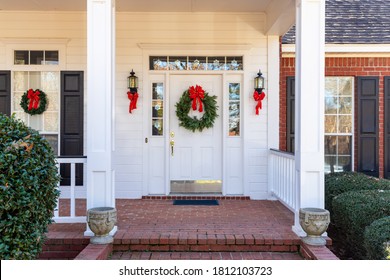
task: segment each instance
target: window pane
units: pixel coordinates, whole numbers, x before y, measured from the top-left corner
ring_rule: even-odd
[[[153,90],[152,95],[152,99],[158,99],[162,100],[164,96],[164,90],[163,83],[153,83],[152,88]]]
[[[50,65],[58,65],[59,63],[59,52],[57,51],[45,51],[45,64]]]
[[[325,116],[325,133],[335,133],[337,130],[337,117],[335,116]]]
[[[337,136],[325,136],[325,155],[334,155],[336,154],[337,140]]]
[[[167,57],[165,56],[166,57],[162,56],[164,57],[150,57],[150,70],[167,70]]]
[[[49,144],[53,150],[54,151],[54,155],[58,155],[58,135],[54,135],[42,134],[42,135],[49,143]]]
[[[340,107],[339,112],[341,114],[351,114],[352,112],[352,97],[340,97],[339,100]]]
[[[325,156],[325,172],[328,173],[332,172],[331,173],[335,172],[336,169],[337,171],[337,165],[336,167],[337,161],[337,157],[335,156]]]
[[[22,95],[25,93],[21,93],[21,92],[19,93],[15,93],[14,96],[13,100],[14,104],[13,110],[16,111],[23,111],[22,107],[20,105],[20,101],[21,103]]]
[[[325,96],[334,96],[338,95],[337,86],[337,78],[331,77],[326,77],[325,80]]]
[[[19,50],[14,52],[14,64],[17,65],[28,65],[29,63],[29,51],[19,51]]]
[[[162,136],[163,134],[163,123],[162,119],[153,119],[152,122],[152,135],[158,136]]]
[[[235,71],[239,70],[243,70],[243,61],[242,57],[227,57],[227,60],[225,69],[227,70],[231,70]]]
[[[206,57],[189,57],[188,68],[190,70],[205,70],[206,68]]]
[[[41,89],[46,92],[50,91],[54,91],[58,92],[59,90],[59,73],[57,72],[42,72],[41,75]]]
[[[173,57],[169,57],[169,70],[186,70],[187,68],[187,57],[177,57],[171,56]]]
[[[339,89],[340,93],[338,94],[342,95],[351,96],[352,94],[352,78],[350,77],[340,77],[339,80]]]
[[[41,86],[41,72],[29,72],[29,84],[28,89],[31,88],[35,90],[36,89],[42,89]]]
[[[338,136],[338,154],[341,155],[351,155],[351,144],[352,137],[350,136]]]
[[[152,117],[158,117],[162,118],[163,116],[163,102],[161,101],[153,101],[152,104]]]
[[[239,101],[233,101],[229,102],[229,135],[232,136],[239,136],[240,134],[240,105]]]
[[[225,57],[208,57],[208,61],[207,68],[209,70],[226,70],[224,69],[225,61]]]
[[[43,115],[41,114],[39,115],[35,115],[29,116],[29,126],[34,129],[38,131],[42,131],[42,127]]]
[[[338,159],[338,165],[342,172],[343,171],[350,171],[352,170],[351,161],[351,156],[339,156]]]
[[[352,119],[350,115],[346,115],[348,116],[339,116],[339,133],[352,133]]]
[[[230,83],[229,86],[229,100],[240,100],[240,84],[238,83]]]
[[[28,72],[27,72],[17,71],[19,72],[14,72],[14,90],[17,91],[24,92],[28,90]]]
[[[325,100],[325,114],[337,114],[337,98],[335,97],[326,97]]]
[[[44,115],[44,130],[48,132],[58,132],[58,114],[57,112],[51,113],[53,112],[45,112]]]
[[[30,64],[33,65],[39,65],[43,64],[44,60],[43,51],[30,51]]]
[[[47,97],[47,111],[58,111],[59,109],[59,96],[58,92],[45,92]]]

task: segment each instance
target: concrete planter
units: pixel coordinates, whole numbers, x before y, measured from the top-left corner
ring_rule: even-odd
[[[113,242],[113,237],[109,235],[110,232],[114,227],[117,221],[117,212],[115,208],[111,207],[98,207],[96,208],[92,208],[87,211],[87,221],[89,226],[91,230],[95,235],[95,236],[91,238],[90,242],[93,244],[108,244]]]
[[[306,232],[307,236],[303,238],[303,242],[309,245],[322,246],[326,245],[326,240],[321,236],[327,229],[330,222],[330,214],[328,210],[319,208],[302,208],[299,212],[299,218],[300,224],[304,231]]]

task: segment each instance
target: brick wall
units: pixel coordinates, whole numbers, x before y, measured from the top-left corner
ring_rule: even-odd
[[[362,76],[375,76],[379,77],[379,160],[379,173],[382,178],[384,174],[384,76],[390,76],[390,57],[327,57],[325,60],[326,67],[325,72],[325,76],[351,76],[355,77]],[[280,61],[280,145],[280,149],[284,151],[287,149],[286,132],[287,128],[286,119],[287,114],[286,107],[286,81],[288,76],[295,76],[295,58],[287,57],[282,57]],[[357,89],[356,91],[357,83],[355,78],[355,118],[354,122],[355,130],[355,136],[357,133]],[[355,137],[354,150],[355,161],[354,165],[355,171],[357,168],[357,137]]]

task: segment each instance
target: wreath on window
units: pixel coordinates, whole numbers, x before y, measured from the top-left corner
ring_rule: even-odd
[[[197,85],[195,87],[191,86],[188,90],[184,91],[180,99],[176,104],[176,114],[179,120],[179,125],[193,132],[197,130],[201,131],[206,128],[210,128],[213,127],[216,117],[218,117],[217,111],[218,107],[217,105],[216,96],[211,96],[203,90],[201,86]],[[205,111],[202,117],[198,119],[196,116],[192,117],[188,115],[192,107],[194,111],[198,110],[201,112]]]
[[[47,108],[47,98],[46,94],[42,91],[38,89],[34,90],[30,89],[24,93],[21,100],[20,104],[24,111],[25,112],[31,115],[33,115],[42,114]]]

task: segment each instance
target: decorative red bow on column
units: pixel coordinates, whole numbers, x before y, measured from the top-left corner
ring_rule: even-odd
[[[203,112],[203,105],[202,100],[204,97],[204,91],[201,86],[196,85],[196,87],[192,86],[189,89],[189,95],[192,100],[192,108],[193,110],[197,110],[197,100],[199,103],[199,112]]]
[[[259,110],[263,109],[262,108],[262,101],[265,97],[265,93],[263,92],[259,93],[256,91],[255,90],[253,96],[255,101],[257,101],[256,110],[256,115],[259,115]]]
[[[129,90],[127,93],[129,101],[130,99],[129,109],[129,113],[132,113],[132,110],[137,109],[137,104],[138,96],[139,96],[137,92],[133,93],[132,93]]]
[[[41,91],[37,90],[35,92],[31,89],[29,89],[27,94],[27,98],[30,100],[28,108],[29,112],[32,109],[37,109],[39,104],[40,99],[39,94],[40,96],[40,92]]]

